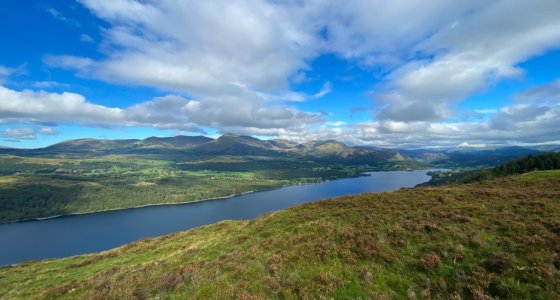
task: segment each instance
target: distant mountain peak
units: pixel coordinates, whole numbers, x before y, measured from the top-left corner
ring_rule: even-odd
[[[225,133],[221,135],[218,139],[223,138],[229,138],[242,137],[242,135],[231,133]]]

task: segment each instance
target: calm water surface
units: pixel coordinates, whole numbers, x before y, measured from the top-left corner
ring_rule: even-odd
[[[402,171],[380,172],[368,173],[372,176],[336,180],[313,184],[292,186],[223,199],[176,205],[157,206],[61,217],[38,221],[29,221],[0,225],[0,265],[12,264],[32,259],[58,258],[110,249],[142,238],[162,235],[224,220],[255,218],[268,212],[284,209],[295,205],[332,197],[369,192],[391,191],[404,187],[411,187],[429,180],[428,170],[410,172]]]

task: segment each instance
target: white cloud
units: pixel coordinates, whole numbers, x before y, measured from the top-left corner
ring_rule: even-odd
[[[489,145],[483,144],[471,144],[467,142],[462,142],[456,147],[461,148],[476,148],[474,149],[480,148],[484,148],[488,146]]]
[[[90,0],[80,0],[92,12],[112,25],[105,33],[105,44],[109,54],[107,58],[96,62],[90,70],[90,63],[80,62],[75,68],[94,77],[114,81],[152,86],[169,90],[187,92],[198,97],[205,93],[226,90],[228,85],[242,85],[250,89],[269,92],[277,92],[286,88],[291,74],[295,83],[306,79],[302,70],[308,69],[306,61],[322,53],[335,53],[347,59],[356,59],[370,65],[394,65],[402,62],[414,51],[412,47],[468,12],[488,4],[484,0],[460,0],[451,2],[443,0],[428,0],[421,3],[408,0],[400,0],[391,2],[358,0],[350,2],[308,1],[269,2],[263,0],[186,2],[175,0],[152,2],[126,0],[110,1]],[[51,60],[52,64],[68,67],[69,56],[58,61]]]
[[[52,128],[48,127],[41,127],[43,128],[39,128],[38,132],[39,134],[51,136],[58,135],[61,133]]]
[[[560,46],[560,2],[555,0],[509,0],[487,1],[483,0],[369,1],[267,1],[261,0],[229,1],[225,0],[190,2],[176,0],[148,1],[120,0],[111,1],[81,0],[80,2],[110,25],[103,32],[101,48],[106,56],[100,59],[72,56],[44,56],[46,65],[78,70],[78,75],[118,83],[153,87],[171,94],[125,108],[112,108],[96,105],[73,93],[53,94],[42,92],[0,90],[19,100],[28,110],[12,107],[0,111],[0,120],[26,120],[34,122],[73,122],[103,126],[123,125],[194,130],[204,127],[249,134],[271,135],[300,140],[304,138],[336,138],[352,143],[382,146],[459,145],[466,140],[469,145],[500,143],[537,142],[560,139],[558,131],[558,82],[518,94],[511,105],[495,110],[487,109],[474,111],[485,118],[479,122],[448,122],[454,114],[454,104],[478,92],[483,92],[504,78],[515,79],[525,76],[518,63]],[[285,103],[325,96],[333,89],[329,81],[314,95],[290,90],[290,84],[308,80],[309,62],[320,55],[333,53],[344,59],[359,62],[363,68],[381,69],[381,74],[388,74],[372,93],[379,106],[374,120],[344,127],[316,123],[324,120],[321,114],[303,112]],[[58,120],[43,105],[57,103],[64,98],[61,114],[67,114]],[[175,94],[189,94],[193,99],[186,99]]]
[[[53,88],[66,88],[66,89],[70,88],[70,85],[67,84],[54,81],[39,81],[33,83],[33,87],[40,88],[38,89]]]
[[[62,21],[66,21],[67,20],[63,15],[62,13],[57,10],[53,8],[48,8],[45,10],[55,18]]]
[[[0,65],[0,83],[4,83],[7,78],[13,73],[13,70],[4,66]]]
[[[68,123],[95,126],[146,126],[163,129],[172,129],[195,132],[202,131],[201,126],[207,126],[216,128],[247,127],[266,129],[284,128],[295,129],[323,120],[321,114],[306,113],[287,106],[268,106],[264,104],[264,99],[252,93],[246,93],[241,89],[231,96],[232,100],[221,98],[208,98],[203,101],[187,99],[179,96],[171,95],[160,97],[124,108],[115,108],[94,104],[88,101],[81,95],[73,93],[53,93],[42,91],[33,91],[29,90],[17,91],[0,86],[0,123],[28,123],[49,124]]]
[[[356,124],[348,124],[343,128],[331,128],[329,121],[317,128],[307,128],[303,131],[285,131],[278,134],[282,138],[303,141],[310,139],[336,139],[350,144],[397,148],[430,148],[471,147],[517,145],[527,146],[560,143],[560,102],[554,105],[549,101],[539,101],[540,97],[547,99],[554,98],[555,83],[532,88],[522,92],[513,97],[519,101],[495,111],[489,110],[487,119],[480,121],[457,122],[403,121],[385,120],[369,121]],[[528,99],[539,104],[531,105],[527,103]]]
[[[48,8],[46,8],[46,12],[48,12],[51,16],[60,21],[65,22],[76,27],[79,27],[80,25],[81,24],[77,21],[73,19],[67,17],[61,12],[54,8],[50,7]]]
[[[157,87],[174,91],[188,92],[196,97],[227,92],[231,85],[240,85],[250,90],[279,93],[286,88],[288,78],[294,74],[296,82],[304,79],[302,69],[308,68],[306,61],[322,53],[336,53],[346,58],[384,66],[396,66],[410,60],[393,73],[393,92],[379,95],[379,100],[390,106],[405,107],[412,111],[426,106],[416,119],[441,119],[448,116],[447,103],[461,99],[482,88],[494,79],[520,74],[513,64],[558,44],[557,1],[539,0],[534,3],[523,1],[457,1],[433,0],[418,2],[408,0],[336,2],[320,1],[301,2],[297,1],[271,2],[259,0],[237,1],[216,1],[185,4],[176,0],[149,2],[126,0],[113,1],[81,0],[83,4],[113,26],[106,31],[105,44],[112,50],[105,60],[95,61],[74,57],[49,58],[51,64],[74,68],[96,78]],[[388,107],[381,116],[398,119],[397,108]],[[434,60],[418,61],[409,57],[420,52],[426,57],[436,56]]]
[[[2,136],[4,139],[15,140],[19,140],[23,139],[30,140],[34,140],[36,139],[36,135],[35,131],[31,128],[7,128],[2,131]]]
[[[81,34],[80,37],[80,41],[87,43],[94,43],[95,41],[90,35],[86,34]]]
[[[476,92],[481,91],[503,78],[515,78],[524,74],[516,65],[530,57],[541,54],[560,45],[560,20],[557,14],[560,9],[560,1],[539,0],[530,2],[518,1],[496,1],[484,9],[473,12],[452,26],[443,28],[418,46],[418,50],[436,55],[433,59],[421,61],[415,60],[401,67],[393,72],[388,91],[380,91],[375,98],[385,106],[379,114],[381,118],[408,121],[424,120],[429,121],[447,119],[451,114],[448,104],[462,100]]]
[[[27,64],[25,63],[14,68],[8,67],[1,65],[0,66],[0,84],[2,84],[6,82],[10,77],[14,76],[23,75],[27,74]]]
[[[5,77],[7,77],[12,74],[13,70],[4,66],[0,65],[0,78]]]
[[[355,1],[333,2],[321,1],[323,11],[318,12],[326,22],[327,49],[350,59],[356,59],[370,65],[393,66],[408,58],[413,47],[442,28],[454,22],[469,12],[487,5],[487,1],[478,0],[472,1],[463,0],[453,1],[439,0],[415,1],[408,0],[382,1],[359,0]]]
[[[49,66],[54,66],[66,69],[80,70],[84,74],[88,73],[91,68],[95,65],[95,61],[91,59],[87,58],[74,56],[70,55],[56,56],[50,55],[46,55],[42,60]]]
[[[325,125],[329,126],[338,127],[347,125],[347,123],[343,121],[328,121],[330,122],[326,122]]]
[[[16,91],[0,86],[0,122],[5,123],[23,120],[39,123],[57,123],[61,122],[78,123],[88,125],[98,125],[106,123],[110,123],[121,118],[123,113],[121,109],[115,108],[109,108],[87,102],[85,98],[81,95],[67,92],[61,93],[50,93],[43,91],[34,91],[28,90]]]
[[[520,93],[515,96],[515,100],[518,102],[523,103],[534,105],[560,105],[560,80],[557,80],[550,83],[530,88]]]
[[[302,83],[309,80],[305,72],[300,70],[290,77],[291,81],[295,83]]]
[[[329,82],[325,82],[322,87],[321,90],[313,95],[314,98],[319,98],[323,97],[332,92],[332,84]]]
[[[481,114],[493,114],[499,111],[496,109],[475,109],[474,112]]]
[[[0,66],[0,84],[1,84],[8,80],[10,77],[19,75],[23,75],[27,73],[27,64],[23,64],[19,66],[18,67],[12,68],[1,65]]]
[[[211,93],[226,93],[230,86],[242,85],[253,90],[276,92],[287,87],[287,78],[296,70],[306,66],[305,58],[311,58],[315,53],[316,37],[302,30],[293,14],[299,5],[293,4],[282,5],[258,0],[251,0],[243,2],[222,1],[184,2],[173,0],[151,3],[132,1],[107,1],[85,0],[81,2],[99,16],[112,24],[105,37],[105,43],[114,50],[107,59],[96,62],[92,70],[87,70],[88,65],[75,67],[97,78],[117,80],[121,82],[153,86],[174,91],[187,92],[197,97]],[[59,61],[65,67],[64,61]]]
[[[17,127],[13,128],[9,127],[2,130],[1,136],[6,140],[14,142],[17,142],[21,140],[33,140],[37,139],[37,135],[43,135],[52,136],[60,134],[60,133],[52,128],[48,127],[42,127],[38,129],[34,128],[22,127]]]
[[[325,82],[322,86],[320,90],[315,93],[311,95],[301,92],[288,91],[280,94],[260,93],[256,93],[266,99],[273,101],[282,101],[301,102],[306,101],[310,99],[316,99],[321,98],[332,92],[332,84],[329,82]]]

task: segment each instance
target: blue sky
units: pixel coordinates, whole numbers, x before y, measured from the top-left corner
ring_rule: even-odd
[[[141,138],[182,134],[216,136],[228,132],[267,138],[282,138],[301,142],[313,139],[335,139],[355,145],[406,148],[433,147],[473,147],[560,144],[560,3],[554,0],[516,1],[392,1],[361,0],[346,4],[327,1],[192,1],[78,0],[23,1],[7,0],[0,7],[0,140],[0,146],[27,148],[43,147],[63,140],[81,138]]]

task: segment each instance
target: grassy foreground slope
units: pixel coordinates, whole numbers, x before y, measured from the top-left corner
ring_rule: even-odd
[[[411,189],[388,193],[367,194],[320,201],[273,213],[251,221],[228,221],[158,238],[147,239],[106,252],[70,258],[27,263],[0,269],[0,296],[8,298],[74,298],[78,299],[175,298],[235,298],[248,299],[271,298],[352,298],[417,298],[488,299],[492,297],[506,299],[519,298],[560,299],[560,171],[541,171],[472,184]]]

